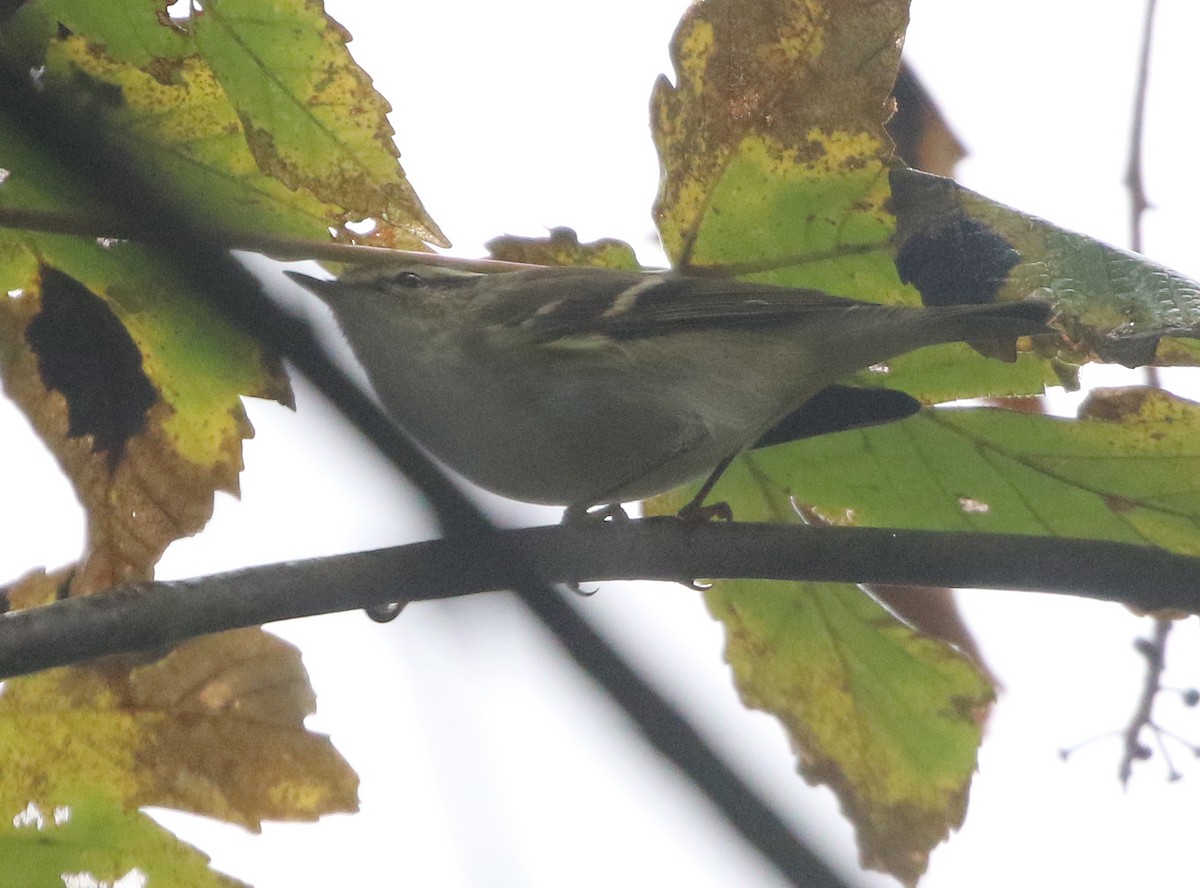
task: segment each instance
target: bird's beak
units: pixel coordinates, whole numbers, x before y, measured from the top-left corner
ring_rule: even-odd
[[[332,280],[318,278],[302,273],[285,269],[284,273],[287,277],[309,290],[318,294],[328,290],[336,282]]]

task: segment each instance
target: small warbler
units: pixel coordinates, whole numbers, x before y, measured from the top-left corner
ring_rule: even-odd
[[[388,414],[442,462],[485,489],[521,501],[569,506],[572,511],[650,497],[701,477],[749,446],[819,391],[849,374],[923,346],[956,341],[1005,339],[1047,333],[1048,306],[1036,301],[919,308],[881,305],[832,296],[819,291],[671,273],[644,273],[593,268],[544,268],[484,274],[426,265],[409,264],[355,269],[332,281],[288,273],[329,305]]]

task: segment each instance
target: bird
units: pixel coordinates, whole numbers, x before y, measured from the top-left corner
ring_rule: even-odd
[[[517,500],[568,507],[568,514],[580,514],[592,507],[646,499],[706,476],[758,441],[811,398],[849,374],[925,346],[958,341],[1004,340],[1050,333],[1051,306],[1033,298],[997,303],[917,307],[876,304],[808,289],[673,272],[645,272],[586,267],[542,267],[487,273],[416,263],[355,267],[333,281],[286,272],[328,305],[388,415],[441,462],[484,489]]]

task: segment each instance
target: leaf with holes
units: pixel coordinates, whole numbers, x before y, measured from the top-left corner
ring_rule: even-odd
[[[140,874],[142,884],[175,888],[246,888],[246,884],[210,870],[207,856],[177,839],[142,812],[126,810],[103,790],[81,790],[64,793],[53,809],[45,809],[31,801],[19,809],[5,809],[0,817],[0,885],[27,888],[60,888],[64,885],[117,885],[134,884],[132,873]]]
[[[243,394],[291,402],[290,390],[280,364],[211,308],[189,281],[150,250],[134,245],[5,229],[0,235],[0,287],[11,295],[0,304],[0,373],[6,393],[17,403],[64,468],[88,514],[87,558],[74,578],[73,593],[94,591],[125,580],[147,577],[169,542],[200,530],[211,515],[215,490],[237,492],[242,440],[252,435],[240,398]],[[0,186],[0,200],[9,206],[40,209],[89,206],[90,184],[23,138],[21,128],[0,110],[0,163],[10,174]]]
[[[711,494],[743,520],[800,521],[941,530],[1035,533],[1155,545],[1189,555],[1200,555],[1200,447],[1200,405],[1157,390],[1132,388],[1094,391],[1073,420],[985,408],[932,408],[896,424],[843,432],[749,453],[731,467]],[[823,584],[718,581],[705,595],[710,609],[727,627],[727,654],[746,705],[771,711],[785,723],[807,779],[830,784],[856,825],[864,865],[881,867],[910,882],[923,872],[929,848],[961,823],[989,692],[984,677],[957,653],[910,631],[857,589]],[[670,513],[689,499],[688,490],[648,503],[651,513]]]

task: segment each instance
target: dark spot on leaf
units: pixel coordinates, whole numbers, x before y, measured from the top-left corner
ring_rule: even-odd
[[[899,248],[896,258],[896,265],[902,282],[913,284],[921,293],[923,302],[928,305],[937,305],[993,302],[1012,268],[1020,262],[1020,255],[1003,238],[980,223],[963,216],[937,228],[912,237]]]
[[[143,70],[161,84],[165,86],[182,86],[183,82],[181,73],[183,66],[183,59],[163,57],[153,57],[148,63],[144,65]],[[235,132],[239,129],[234,126]]]
[[[93,436],[93,451],[107,454],[110,471],[116,468],[128,440],[144,428],[146,412],[157,399],[156,390],[143,371],[141,352],[106,303],[80,282],[58,270],[43,266],[41,270],[41,310],[28,325],[24,336],[37,357],[40,375],[46,388],[62,393],[68,405],[68,434],[72,437]]]
[[[1155,406],[1164,403],[1169,396],[1160,390],[1143,386],[1129,386],[1118,388],[1094,389],[1080,405],[1077,414],[1079,419],[1095,420],[1114,423],[1144,421],[1149,416],[1159,413]],[[1164,422],[1167,417],[1155,416],[1154,423]]]
[[[1008,241],[982,223],[969,217],[959,205],[955,182],[902,168],[891,172],[892,197],[890,205],[897,218],[898,249],[895,262],[901,280],[917,287],[926,305],[977,304],[993,302],[1011,270],[1020,262],[1020,254]]]
[[[1131,512],[1136,509],[1138,504],[1126,498],[1113,494],[1104,495],[1104,500],[1107,507],[1116,514],[1123,514]]]

